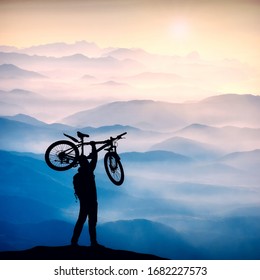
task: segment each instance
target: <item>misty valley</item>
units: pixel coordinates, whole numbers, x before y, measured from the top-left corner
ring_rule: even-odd
[[[98,192],[99,218],[97,231],[100,242],[107,247],[152,254],[171,259],[260,259],[260,249],[260,97],[252,94],[222,94],[220,88],[230,82],[241,84],[247,81],[239,61],[206,62],[195,53],[185,57],[153,55],[137,49],[102,49],[85,41],[72,45],[60,44],[22,49],[0,46],[0,125],[1,129],[0,148],[0,251],[25,249],[40,245],[53,246],[68,245],[78,213],[79,204],[75,201],[72,179],[78,168],[60,172],[50,169],[44,161],[44,153],[51,143],[65,138],[63,133],[76,136],[77,131],[90,134],[89,140],[103,140],[127,131],[126,139],[120,142],[118,150],[125,172],[125,183],[119,187],[112,184],[106,175],[103,162],[104,152],[100,153],[95,173]],[[86,227],[79,244],[90,245]],[[171,101],[174,95],[180,98],[178,102]]]
[[[229,130],[195,124],[173,132],[149,131],[130,126],[120,125],[97,127],[81,127],[80,131],[90,133],[92,140],[102,139],[126,130],[128,135],[118,149],[125,171],[126,176],[124,184],[119,187],[113,185],[106,176],[101,152],[96,174],[99,202],[99,223],[98,232],[101,242],[113,248],[135,250],[139,252],[150,253],[173,259],[244,259],[258,258],[260,209],[259,180],[260,149],[257,145],[260,131],[256,129],[248,129],[252,134],[248,140],[243,128],[228,127],[237,130],[238,140],[233,145],[223,145],[227,138],[231,137]],[[1,222],[1,250],[11,250],[24,249],[38,245],[64,245],[68,244],[79,206],[75,201],[72,180],[77,168],[62,172],[53,171],[46,165],[43,155],[48,144],[63,137],[62,133],[67,132],[74,136],[79,128],[61,124],[47,124],[25,115],[17,115],[13,117],[1,117],[0,121],[3,133],[1,140]],[[210,139],[213,131],[219,135],[216,141],[206,142],[206,138]],[[255,144],[250,151],[243,151],[243,146]],[[81,243],[88,245],[87,233],[82,238]]]

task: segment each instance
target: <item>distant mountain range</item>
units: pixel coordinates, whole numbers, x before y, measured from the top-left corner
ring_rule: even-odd
[[[18,89],[39,94],[46,100],[38,100],[38,104],[5,99],[4,97],[0,98],[0,108],[4,115],[10,115],[22,113],[32,115],[46,121],[54,121],[63,119],[72,114],[116,101],[126,101],[143,99],[160,100],[166,103],[171,102],[180,102],[165,106],[158,105],[139,109],[149,111],[153,107],[154,111],[162,113],[171,119],[162,118],[158,121],[165,121],[165,125],[161,129],[174,130],[195,123],[217,126],[229,125],[251,127],[258,127],[256,119],[259,119],[259,101],[253,96],[245,95],[239,99],[235,95],[223,96],[211,99],[207,97],[226,93],[227,84],[230,89],[248,86],[250,93],[257,92],[256,86],[253,81],[258,79],[258,73],[248,66],[238,61],[230,60],[214,61],[205,61],[196,51],[184,56],[151,54],[141,49],[108,48],[102,49],[92,42],[81,41],[73,44],[67,44],[61,42],[24,48],[0,46],[0,66],[1,90],[10,92],[14,89]],[[134,122],[125,124],[134,126],[138,122]],[[133,112],[137,107],[132,106],[129,110]],[[154,127],[160,128],[155,119]],[[207,99],[202,102],[197,101],[202,98]],[[152,125],[145,120],[147,127]],[[187,101],[194,101],[191,103],[181,103]],[[50,109],[46,113],[45,106]],[[90,122],[87,126],[94,126]],[[108,119],[107,123],[98,125],[108,125]],[[109,125],[115,125],[111,121]],[[232,106],[232,110],[228,109]]]
[[[164,162],[180,164],[184,163],[188,163],[192,162],[192,159],[186,156],[172,152],[164,151],[163,149],[161,150],[151,151],[143,153],[134,152],[126,153],[122,155],[124,159],[130,162],[136,162],[134,163],[141,162],[147,162],[151,163],[160,161],[166,163]]]
[[[177,152],[183,155],[198,159],[210,159],[215,158],[221,155],[223,152],[216,146],[211,145],[193,140],[187,138],[176,136],[157,144],[156,144],[151,147],[151,150],[157,150],[172,151]]]
[[[20,49],[14,47],[0,46],[0,125],[1,129],[0,150],[0,250],[28,249],[37,246],[65,246],[61,250],[67,247],[78,211],[73,192],[72,177],[77,171],[77,167],[64,172],[58,172],[49,168],[44,161],[44,154],[48,146],[55,141],[65,139],[64,132],[75,137],[78,130],[90,134],[89,140],[103,140],[127,131],[126,139],[119,140],[117,147],[125,172],[125,183],[119,187],[114,186],[105,173],[103,160],[104,152],[100,153],[97,167],[95,171],[99,201],[99,218],[98,229],[100,242],[116,250],[128,250],[173,259],[259,259],[260,246],[259,227],[259,201],[260,96],[251,94],[225,94],[226,89],[249,88],[251,93],[259,91],[255,83],[260,75],[252,68],[235,60],[206,61],[196,52],[183,56],[167,56],[152,54],[140,49],[115,48],[103,49],[94,44],[83,41],[72,44],[57,43]],[[88,245],[86,230],[80,242],[84,245]],[[86,154],[91,150],[86,145]]]
[[[52,142],[66,138],[62,133],[66,133],[75,136],[78,130],[91,136],[90,140],[102,140],[107,139],[111,136],[115,136],[124,132],[128,132],[127,137],[128,141],[121,141],[120,146],[122,150],[131,150],[135,149],[140,150],[147,149],[143,146],[147,144],[147,137],[152,141],[157,141],[165,136],[160,133],[149,131],[144,131],[130,126],[114,125],[110,126],[92,127],[88,126],[80,128],[70,126],[59,123],[47,124],[29,116],[24,114],[19,114],[17,115],[0,117],[0,124],[5,133],[3,133],[0,142],[1,149],[24,152],[31,152],[44,153],[46,149]]]
[[[43,122],[24,114],[18,114],[14,116],[4,116],[0,118],[1,124],[7,133],[3,134],[0,143],[0,147],[10,150],[26,151],[30,151],[30,147],[34,147],[32,151],[36,151],[34,143],[38,142],[38,147],[37,152],[42,151],[42,147],[53,141],[57,140],[63,137],[63,132],[70,134],[75,135],[77,130],[87,133],[98,140],[104,137],[107,137],[127,131],[127,141],[120,141],[120,146],[124,150],[130,151],[164,150],[174,152],[185,156],[197,158],[216,158],[232,152],[239,152],[260,149],[259,143],[260,131],[258,127],[258,119],[253,118],[260,113],[255,111],[258,105],[259,97],[255,96],[247,96],[254,101],[244,105],[244,110],[251,110],[252,116],[248,113],[247,120],[248,127],[241,127],[240,121],[234,121],[233,116],[231,118],[228,113],[224,126],[221,125],[223,121],[223,112],[220,119],[216,118],[213,122],[218,125],[204,124],[211,123],[213,117],[208,109],[210,107],[204,107],[205,100],[198,103],[188,104],[178,104],[139,100],[124,102],[115,102],[77,113],[64,119],[59,123],[47,124]],[[0,95],[5,96],[10,101],[21,99],[25,103],[30,100],[34,102],[42,98],[36,94],[18,89],[10,92],[0,91]],[[243,100],[247,97],[241,96],[235,96],[238,101],[242,100],[240,106],[242,106]],[[225,98],[229,99],[230,95],[218,97],[224,104]],[[189,116],[186,107],[195,108]],[[202,119],[204,114],[203,124],[195,122]],[[28,147],[24,149],[19,148],[21,142],[23,143],[23,147]],[[153,116],[156,111],[162,112],[159,115]],[[212,108],[216,111],[213,101]],[[230,125],[234,123],[239,126]],[[232,114],[236,114],[235,109]],[[206,118],[205,114],[210,114]]]
[[[219,127],[197,124],[192,124],[174,133],[175,137],[182,137],[190,139],[196,141],[201,142],[205,144],[212,145],[211,150],[214,151],[218,147],[219,151],[234,151],[247,151],[253,149],[257,149],[259,145],[258,140],[260,136],[260,131],[259,127],[245,127],[227,126]],[[204,149],[208,146],[204,145]]]
[[[22,98],[20,99],[24,98],[32,100],[38,97],[38,98],[41,97],[39,94],[34,92],[28,91],[21,89],[17,88],[19,89],[14,89],[10,91],[6,91],[0,90],[1,97],[3,97],[8,100],[10,98],[17,99]]]
[[[29,47],[27,48],[19,48],[7,46],[0,46],[0,51],[7,52],[12,52],[23,53],[28,55],[51,56],[56,57],[72,55],[79,53],[85,54],[91,56],[98,56],[102,53],[102,49],[101,49],[94,43],[92,43],[84,41],[79,41],[73,44],[68,44],[60,42],[58,43],[47,44]]]
[[[259,169],[260,163],[260,151],[258,148],[257,150],[245,152],[236,152],[225,156],[220,160],[232,166],[243,169],[243,170],[247,170],[253,173],[257,173]]]
[[[0,64],[12,64],[20,68],[36,72],[48,77],[48,82],[35,84],[16,81],[16,88],[22,86],[26,90],[33,91],[38,90],[47,97],[51,92],[56,96],[58,90],[74,92],[81,97],[86,96],[90,101],[94,96],[105,100],[128,100],[140,98],[140,96],[155,100],[172,101],[180,101],[192,100],[227,92],[226,87],[231,88],[230,92],[235,92],[232,89],[247,85],[252,93],[258,90],[253,82],[259,76],[256,71],[243,63],[234,60],[206,61],[195,51],[184,56],[170,55],[161,55],[149,53],[142,49],[108,48],[102,49],[92,42],[81,41],[73,44],[67,44],[61,42],[25,48],[20,48],[5,46],[0,46]],[[118,84],[129,85],[122,89],[111,88],[110,82],[105,90],[99,88],[93,89],[91,79],[80,79],[84,77],[95,77],[95,84],[103,84],[109,81],[113,81]],[[4,81],[2,89],[12,90],[12,84]]]
[[[36,126],[40,127],[43,126],[47,126],[47,124],[43,122],[38,120],[38,119],[32,117],[24,114],[19,114],[12,116],[8,116],[4,117],[4,118],[14,121],[22,122],[23,123]]]
[[[169,186],[164,189],[172,192],[177,182],[189,181],[193,184],[211,184],[227,186],[231,185],[256,187],[260,179],[257,172],[259,143],[259,129],[231,127],[216,127],[194,124],[183,128],[172,133],[163,133],[138,129],[130,126],[114,125],[110,126],[77,128],[60,124],[47,124],[25,115],[15,115],[17,116],[0,118],[0,125],[4,132],[1,137],[0,145],[1,149],[12,151],[45,153],[46,148],[53,142],[62,139],[66,139],[62,132],[75,136],[77,130],[90,134],[90,140],[102,140],[124,132],[128,133],[125,140],[120,140],[118,150],[126,169],[128,183],[135,189],[139,187],[138,192],[144,193],[146,188],[141,187],[142,178],[146,178],[145,186],[154,185],[155,190],[161,184]],[[154,180],[150,181],[150,173],[153,174]],[[229,153],[238,152],[237,157]],[[104,171],[100,164],[100,173]],[[161,179],[156,181],[160,173]],[[99,156],[102,160],[103,153]],[[14,159],[13,164],[17,165]],[[170,178],[168,183],[166,178]],[[252,193],[247,193],[251,197]]]
[[[16,67],[26,68],[26,65],[38,71],[47,71],[51,73],[52,69],[75,68],[76,73],[80,70],[87,71],[91,72],[91,75],[95,75],[99,76],[102,72],[106,72],[111,74],[120,73],[123,69],[126,74],[130,75],[136,73],[137,69],[142,70],[147,69],[142,64],[137,61],[133,60],[119,60],[110,56],[104,57],[89,57],[83,54],[79,53],[75,53],[71,55],[59,57],[54,57],[34,55],[29,55],[22,53],[0,52],[0,63],[7,65],[16,65]]]
[[[12,64],[3,64],[1,65],[0,66],[0,79],[27,79],[46,78],[45,76],[33,71],[29,71],[24,69],[22,69]]]
[[[146,100],[137,100],[122,102],[119,101],[103,105],[93,109],[80,112],[64,118],[61,122],[75,126],[83,126],[86,121],[93,126],[110,125],[119,123],[123,125],[129,125],[138,127],[143,129],[164,130],[173,131],[194,123],[201,123],[206,125],[223,126],[236,126],[259,127],[260,111],[259,112],[260,102],[260,97],[251,95],[224,95],[216,97],[208,98],[199,102],[178,104],[174,103],[158,102]],[[232,110],[226,109],[232,105]]]

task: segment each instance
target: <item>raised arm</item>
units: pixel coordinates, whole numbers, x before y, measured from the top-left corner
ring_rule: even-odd
[[[91,142],[90,144],[92,148],[92,151],[90,157],[91,157],[90,166],[91,170],[93,171],[95,170],[98,158],[98,153],[97,151],[95,142]]]

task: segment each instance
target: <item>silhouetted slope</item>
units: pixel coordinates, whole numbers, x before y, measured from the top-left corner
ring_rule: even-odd
[[[204,257],[198,250],[185,240],[182,235],[173,228],[163,224],[143,219],[137,219],[128,221],[124,220],[113,222],[109,222],[102,225],[102,230],[106,233],[99,237],[102,244],[113,244],[113,247],[119,249],[123,248],[127,250],[132,250],[144,253],[160,255],[160,256],[171,259],[200,259]]]
[[[36,199],[25,197],[18,193],[17,195],[0,195],[0,206],[1,220],[6,221],[13,223],[29,223],[42,221],[50,219],[50,217],[55,218],[59,218],[61,213],[59,208],[49,204],[47,200],[45,203]]]
[[[29,71],[18,67],[12,64],[2,64],[4,65],[0,65],[0,79],[8,79],[25,78],[29,79],[34,78],[46,78],[46,77],[38,73],[33,71]]]
[[[18,251],[12,251],[0,252],[0,259],[5,260],[155,260],[164,259],[154,255],[148,254],[143,254],[129,251],[121,250],[114,250],[109,248],[103,247],[94,248],[85,246],[66,246],[52,247],[38,246],[28,250]]]

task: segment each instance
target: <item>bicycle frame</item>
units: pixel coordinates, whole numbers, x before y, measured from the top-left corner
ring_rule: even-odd
[[[95,143],[97,145],[102,145],[102,146],[97,148],[97,152],[99,152],[102,150],[112,151],[116,152],[116,146],[113,142],[117,141],[122,138],[123,135],[127,134],[126,132],[121,134],[116,137],[110,137],[110,139],[105,140],[101,141],[85,142],[83,140],[83,136],[79,144],[75,144],[78,149],[80,150],[81,147],[81,155],[84,155],[84,146],[89,145],[91,145],[91,143]],[[78,140],[70,135],[64,134],[67,138],[68,137],[75,142],[78,142]],[[105,148],[109,147],[108,148],[108,149]]]
[[[116,140],[110,139],[109,140],[101,141],[93,141],[96,145],[103,144],[101,147],[99,147],[96,149],[98,153],[99,152],[103,150],[103,149],[105,150],[107,149],[104,148],[109,147],[107,150],[109,151],[116,151],[116,147],[113,142],[114,141]],[[84,142],[82,143],[81,143],[75,146],[79,147],[77,148],[81,147],[81,155],[85,154],[84,153],[84,146],[89,145],[92,143],[90,142]]]

